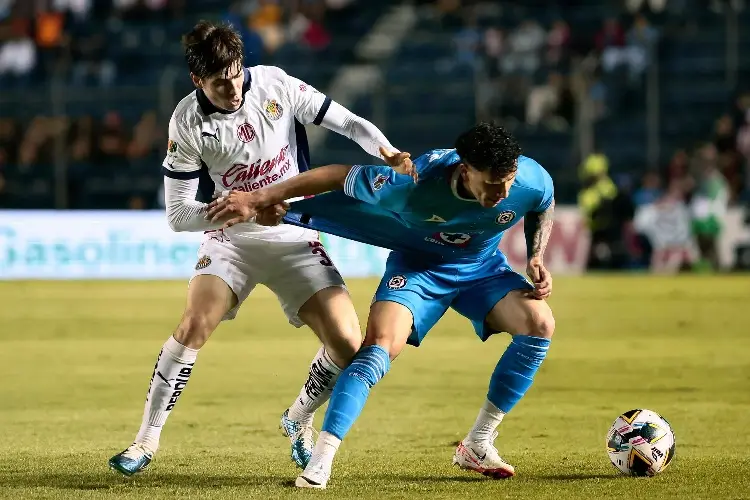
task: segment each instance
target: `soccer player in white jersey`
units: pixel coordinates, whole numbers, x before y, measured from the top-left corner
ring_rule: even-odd
[[[160,350],[151,378],[141,426],[132,445],[109,460],[111,468],[130,476],[146,468],[157,451],[161,430],[191,377],[198,352],[221,321],[234,318],[239,307],[257,284],[264,284],[276,294],[292,326],[308,325],[324,344],[312,362],[308,378],[298,396],[281,418],[282,429],[292,443],[292,457],[299,465],[306,464],[312,451],[312,422],[315,410],[328,399],[340,372],[346,368],[362,343],[359,322],[343,281],[314,231],[289,225],[263,226],[250,221],[222,231],[223,220],[212,224],[206,217],[207,206],[215,192],[234,190],[252,191],[287,179],[310,167],[304,124],[322,125],[357,142],[366,151],[397,167],[408,154],[395,151],[378,128],[277,67],[263,66],[244,68],[242,39],[231,27],[202,22],[183,38],[186,60],[196,89],[178,104],[170,120],[167,154],[163,164],[167,218],[173,231],[205,231],[193,277],[189,283],[186,308],[179,324]],[[284,211],[278,205],[258,216],[274,220]],[[397,152],[385,159],[379,154],[379,148]]]

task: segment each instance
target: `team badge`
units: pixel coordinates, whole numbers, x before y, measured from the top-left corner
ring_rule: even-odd
[[[515,211],[507,210],[500,213],[497,217],[495,221],[497,224],[502,225],[507,224],[514,220],[515,216]]]
[[[407,282],[407,278],[402,275],[395,275],[388,280],[387,285],[388,288],[394,290],[400,289],[406,286]]]
[[[195,267],[195,270],[199,270],[204,269],[210,265],[212,261],[210,257],[206,255],[204,255],[199,258]]]
[[[275,121],[282,117],[283,113],[283,107],[274,99],[270,100],[266,99],[263,104],[264,111],[267,117],[271,120]]]
[[[374,190],[379,190],[384,186],[388,179],[387,175],[379,174],[373,181],[372,185]]]
[[[252,125],[246,122],[238,126],[237,134],[238,138],[244,143],[248,143],[254,140],[256,136],[256,133]]]
[[[168,145],[167,152],[170,154],[174,154],[178,151],[178,146],[176,142],[171,140],[168,140]]]

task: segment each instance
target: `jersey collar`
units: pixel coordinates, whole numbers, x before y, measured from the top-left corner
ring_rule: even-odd
[[[212,104],[205,94],[202,89],[197,89],[197,99],[202,112],[207,116],[214,113],[229,114],[236,112],[237,111],[229,111],[218,108]],[[242,91],[243,97],[241,108],[244,103],[245,94],[250,90],[251,82],[251,74],[248,68],[243,68],[244,78]]]

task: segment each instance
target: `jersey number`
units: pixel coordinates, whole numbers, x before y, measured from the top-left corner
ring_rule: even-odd
[[[312,241],[308,243],[311,248],[311,253],[319,255],[323,258],[319,262],[325,266],[334,266],[331,260],[327,254],[321,242],[317,241]]]

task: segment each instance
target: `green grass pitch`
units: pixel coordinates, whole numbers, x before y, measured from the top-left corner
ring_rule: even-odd
[[[121,499],[202,498],[458,499],[462,498],[513,499],[676,498],[734,499],[750,497],[750,276],[703,277],[604,276],[557,278],[551,303],[557,319],[556,339],[532,389],[501,425],[497,446],[519,475],[510,480],[496,481],[451,467],[453,448],[470,427],[484,398],[489,376],[509,339],[500,335],[483,344],[471,332],[469,322],[450,312],[431,333],[422,348],[407,348],[372,395],[362,416],[342,446],[327,491],[296,490],[291,486],[297,472],[288,456],[287,442],[278,431],[278,418],[300,388],[318,344],[309,330],[290,328],[270,292],[260,288],[244,306],[236,320],[222,325],[200,354],[193,377],[163,432],[160,452],[146,474],[126,481],[108,470],[107,459],[130,443],[139,425],[147,386],[158,350],[179,319],[184,302],[185,282],[0,282],[0,498],[116,498]],[[637,407],[653,409],[670,419],[677,437],[676,459],[665,473],[649,480],[622,477],[607,460],[604,434],[620,412]],[[376,281],[349,281],[363,325]]]

